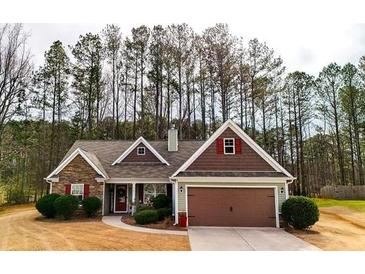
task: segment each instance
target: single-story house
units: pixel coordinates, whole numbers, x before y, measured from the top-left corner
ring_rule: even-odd
[[[158,194],[165,194],[171,197],[175,223],[192,226],[278,227],[281,204],[288,198],[288,186],[295,178],[258,145],[238,126],[229,119],[206,141],[179,141],[176,128],[168,130],[168,141],[148,141],[141,137],[134,141],[76,141],[58,166],[45,180],[50,184],[50,193],[70,194],[82,199],[88,196],[98,196],[103,202],[102,215],[122,213],[133,213],[137,204],[147,203]]]

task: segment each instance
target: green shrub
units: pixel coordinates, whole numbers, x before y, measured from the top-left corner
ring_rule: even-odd
[[[157,210],[146,210],[138,212],[134,215],[134,216],[136,223],[141,225],[146,224],[153,223],[158,221],[158,214]]]
[[[282,214],[283,218],[287,223],[295,228],[300,229],[304,229],[309,227],[315,224],[319,219],[319,211],[317,206],[314,201],[306,197],[299,196],[297,197],[292,197],[285,201],[282,205]]]
[[[172,212],[171,209],[167,208],[160,208],[158,209],[157,210],[158,216],[158,220],[161,221],[165,219],[166,217],[171,216]]]
[[[155,209],[164,208],[168,207],[170,205],[171,201],[169,197],[163,194],[160,194],[158,195],[152,199],[152,202],[153,206]]]
[[[144,211],[145,210],[149,210],[153,209],[151,206],[143,204],[139,204],[136,209],[136,212]]]
[[[55,200],[54,204],[55,210],[56,208],[57,215],[63,216],[64,219],[70,219],[74,212],[78,207],[79,202],[77,198],[74,196],[70,195],[66,195],[60,197]]]
[[[82,202],[83,209],[88,217],[90,217],[95,216],[97,212],[101,209],[102,205],[102,201],[99,198],[95,197],[87,197],[89,198],[85,198]]]
[[[54,204],[55,200],[60,197],[60,195],[55,193],[51,194],[49,194],[44,196],[38,200],[35,207],[43,216],[47,218],[51,218],[55,217],[56,213],[56,208],[55,210]]]

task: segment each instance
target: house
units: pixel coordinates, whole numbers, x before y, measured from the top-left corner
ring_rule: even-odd
[[[227,120],[207,141],[179,141],[176,128],[168,130],[168,141],[148,141],[141,137],[134,141],[76,141],[59,165],[46,179],[50,183],[50,193],[71,194],[81,199],[90,196],[97,196],[103,201],[102,214],[133,213],[136,204],[145,203],[158,194],[165,194],[171,197],[176,224],[194,226],[279,227],[279,218],[281,205],[288,197],[288,186],[295,178],[260,147],[240,128],[233,121]]]

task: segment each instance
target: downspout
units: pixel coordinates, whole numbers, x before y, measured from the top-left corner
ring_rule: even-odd
[[[178,225],[178,183],[176,179],[173,180],[170,176],[169,178],[170,182],[174,185],[174,202],[173,200],[174,206],[174,214],[175,220],[174,225]]]

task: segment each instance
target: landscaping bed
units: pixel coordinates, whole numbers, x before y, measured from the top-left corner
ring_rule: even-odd
[[[174,223],[173,219],[170,217],[163,220],[155,223],[145,224],[146,225],[137,224],[133,216],[129,216],[127,215],[122,217],[121,221],[126,224],[135,226],[148,228],[157,229],[172,230],[183,231],[187,231],[187,229],[179,226],[175,226],[173,225]]]

